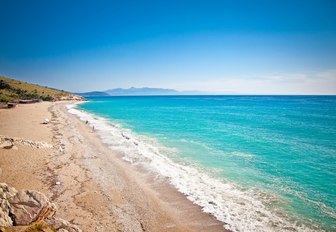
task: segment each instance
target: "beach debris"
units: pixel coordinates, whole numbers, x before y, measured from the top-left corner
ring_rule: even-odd
[[[3,149],[17,149],[17,147],[13,145],[24,145],[29,146],[35,148],[52,148],[54,147],[50,144],[42,141],[35,141],[23,139],[22,138],[12,137],[1,135],[0,136],[0,148]]]
[[[59,185],[62,183],[58,181],[54,184]]]
[[[49,124],[50,120],[47,118],[45,118],[42,124]]]
[[[47,228],[53,228],[57,231],[70,232],[81,232],[81,230],[76,226],[65,220],[54,217],[56,211],[56,207],[54,203],[50,202],[48,198],[43,194],[39,192],[31,190],[21,190],[19,191],[14,188],[10,187],[5,183],[0,183],[0,231],[27,231],[26,229],[36,226],[43,226],[48,229],[42,231],[51,231]]]

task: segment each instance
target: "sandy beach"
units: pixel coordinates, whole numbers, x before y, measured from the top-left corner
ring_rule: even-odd
[[[121,159],[121,155],[104,145],[92,129],[75,116],[68,113],[65,106],[71,102],[42,103],[19,105],[13,109],[0,109],[0,135],[40,142],[52,145],[53,147],[39,148],[25,144],[17,145],[17,149],[0,149],[0,182],[4,182],[18,189],[33,189],[43,193],[57,204],[57,216],[65,219],[80,227],[84,231],[225,231],[223,224],[210,215],[203,213],[200,207],[191,203],[184,195],[178,192],[166,182],[167,180],[154,177],[139,167],[132,165]],[[49,124],[41,124],[45,118],[51,119]]]

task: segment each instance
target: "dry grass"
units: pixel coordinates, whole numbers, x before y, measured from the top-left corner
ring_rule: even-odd
[[[6,77],[0,76],[0,81],[2,84],[7,86],[0,88],[0,102],[7,102],[12,101],[18,99],[31,99],[35,98],[45,100],[53,100],[61,97],[65,97],[71,95],[71,94],[61,90],[58,90],[33,84],[12,79]]]
[[[55,229],[51,227],[47,224],[43,222],[38,222],[40,223],[35,223],[29,226],[25,230],[25,232],[56,232],[56,229]]]
[[[49,225],[43,221],[39,222],[37,222],[27,226],[18,226],[4,227],[0,227],[0,232],[56,232],[57,230]]]

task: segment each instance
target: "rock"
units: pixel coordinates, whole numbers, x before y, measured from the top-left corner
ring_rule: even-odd
[[[9,209],[8,211],[9,206],[10,205],[8,205],[1,200],[0,205],[1,203],[0,210],[0,226],[8,227],[13,225],[13,221],[12,220],[9,216]],[[5,208],[5,210],[2,209]]]
[[[12,216],[13,224],[16,225],[28,225],[34,222],[42,221],[43,220],[54,215],[56,211],[56,206],[48,200],[48,198],[43,194],[39,192],[30,190],[26,190],[24,191],[20,191],[15,195],[8,200],[11,206],[9,210]]]
[[[47,219],[44,221],[54,228],[58,231],[67,232],[81,232],[83,231],[76,226],[67,221],[60,218],[53,217],[49,219]]]
[[[10,137],[2,135],[0,135],[0,148],[4,148],[8,149],[12,148],[15,149],[15,145],[22,145],[29,146],[35,148],[53,148],[53,146],[52,145],[42,141],[33,141],[15,137]]]
[[[13,225],[13,221],[11,217],[9,216],[10,212],[10,204],[8,200],[14,196],[15,196],[17,192],[15,188],[12,188],[8,186],[8,185],[4,183],[0,183],[0,226],[9,226]]]
[[[9,108],[15,108],[16,107],[16,103],[8,103],[7,106]]]
[[[81,232],[81,230],[76,226],[65,220],[59,218],[55,218],[54,215],[56,211],[56,206],[52,203],[49,200],[45,195],[39,192],[30,190],[18,191],[4,183],[0,183],[0,232],[18,232],[35,231],[54,232],[56,230],[60,232]]]
[[[11,141],[7,140],[8,141],[4,141],[0,144],[0,148],[5,149],[11,149],[14,145]]]
[[[49,124],[50,121],[47,117],[43,122],[42,124]]]
[[[9,187],[6,183],[0,183],[0,199],[8,199],[12,197],[17,194],[18,191],[14,188],[13,187]]]
[[[13,224],[13,222],[10,216],[10,204],[8,200],[10,198],[16,195],[17,191],[13,188],[9,187],[8,185],[4,183],[0,183],[0,226],[12,226]]]

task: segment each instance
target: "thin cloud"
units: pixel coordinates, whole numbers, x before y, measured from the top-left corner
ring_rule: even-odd
[[[182,89],[195,89],[210,92],[233,94],[308,94],[329,94],[333,95],[336,94],[336,70],[327,70],[321,72],[309,74],[301,73],[294,73],[271,75],[266,75],[258,77],[241,77],[235,78],[231,77],[214,80],[202,81],[203,82],[182,83],[177,85],[177,88]]]

